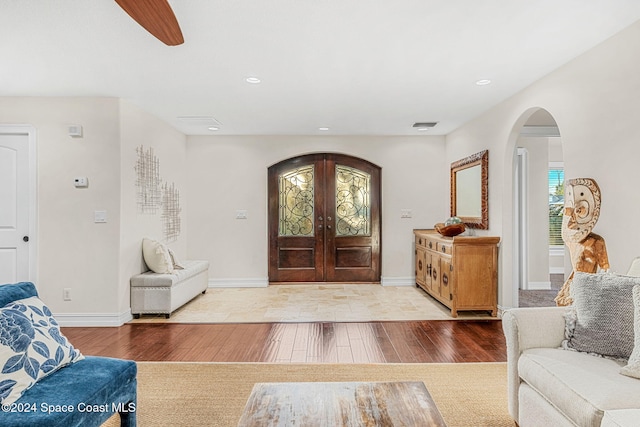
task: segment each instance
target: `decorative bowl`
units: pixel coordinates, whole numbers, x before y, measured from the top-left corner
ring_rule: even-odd
[[[444,223],[438,223],[433,226],[437,232],[444,236],[451,237],[455,236],[460,234],[466,230],[465,223],[457,223],[449,225],[445,225]]]

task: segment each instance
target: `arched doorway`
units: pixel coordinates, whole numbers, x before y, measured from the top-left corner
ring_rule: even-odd
[[[368,161],[343,154],[325,153],[315,153],[288,159],[270,167],[268,171],[269,282],[323,282],[380,283],[381,231],[381,211],[380,207],[381,169]]]
[[[564,267],[564,245],[560,236],[560,229],[563,200],[564,176],[562,143],[558,126],[550,113],[542,108],[533,110],[518,131],[514,149],[514,194],[513,198],[514,212],[514,301],[517,306],[555,306],[553,299],[563,281]]]

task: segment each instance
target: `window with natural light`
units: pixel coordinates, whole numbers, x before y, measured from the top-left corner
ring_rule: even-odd
[[[564,170],[563,165],[554,164],[549,167],[548,175],[549,193],[549,244],[550,248],[556,248],[564,246],[561,233],[564,202]]]

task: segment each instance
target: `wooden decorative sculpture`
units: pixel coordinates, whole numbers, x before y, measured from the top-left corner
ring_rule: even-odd
[[[595,180],[588,178],[577,178],[568,181],[565,190],[565,205],[563,214],[562,233],[563,240],[568,247],[570,253],[573,270],[554,300],[558,306],[564,306],[571,305],[570,288],[575,272],[595,273],[600,269],[609,270],[608,256],[604,239],[600,236],[591,232],[599,217],[601,201],[601,195],[600,190]]]

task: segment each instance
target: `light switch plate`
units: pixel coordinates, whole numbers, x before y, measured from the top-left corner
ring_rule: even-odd
[[[401,212],[401,218],[412,218],[412,210],[410,209],[402,209]]]
[[[88,178],[86,177],[78,177],[74,178],[74,186],[79,188],[83,188],[88,187]]]
[[[103,210],[96,210],[94,213],[94,222],[97,223],[106,223],[107,221],[107,211]]]

